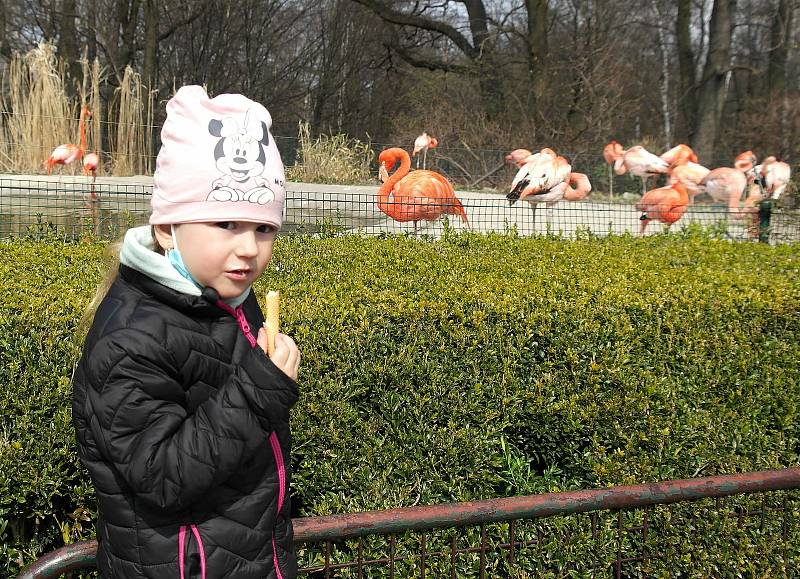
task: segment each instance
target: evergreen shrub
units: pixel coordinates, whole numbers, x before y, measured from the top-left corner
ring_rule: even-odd
[[[302,351],[301,399],[293,412],[295,515],[308,516],[605,486],[794,466],[798,465],[800,378],[800,267],[797,245],[734,244],[699,234],[578,240],[463,234],[436,241],[397,237],[287,237],[278,239],[272,266],[255,288],[261,299],[268,288],[282,291],[283,330],[292,335]],[[0,244],[0,398],[3,418],[0,445],[0,573],[9,575],[47,550],[93,535],[94,504],[90,480],[78,461],[70,415],[70,374],[79,351],[76,325],[102,274],[103,245],[15,240]]]

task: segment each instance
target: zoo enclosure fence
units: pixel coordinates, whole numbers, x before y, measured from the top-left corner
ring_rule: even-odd
[[[467,192],[457,192],[470,224],[465,224],[456,215],[448,215],[432,221],[399,223],[381,212],[377,206],[376,187],[354,187],[288,183],[283,234],[306,233],[352,233],[375,235],[404,233],[438,237],[449,231],[471,230],[481,232],[515,233],[521,235],[553,235],[569,238],[585,235],[640,234],[640,213],[632,203],[588,199],[580,202],[561,202],[553,207],[518,202],[512,207],[502,194]],[[53,234],[65,239],[77,239],[90,235],[105,238],[117,238],[129,227],[146,223],[150,208],[151,183],[135,178],[98,179],[95,183],[88,177],[8,177],[0,177],[0,238],[15,236],[40,237]],[[763,218],[754,213],[745,218],[732,218],[725,207],[698,203],[689,206],[679,221],[672,226],[672,231],[691,224],[713,229],[723,237],[739,240],[758,240],[776,243],[800,240],[800,212],[778,206]],[[665,226],[653,220],[644,232],[648,235],[662,231]]]
[[[309,577],[432,577],[480,577],[598,576],[617,577],[664,576],[793,576],[800,558],[800,492],[800,467],[775,470],[557,493],[299,519],[293,521],[301,575]],[[74,570],[95,567],[96,541],[87,541],[67,546],[47,554],[22,571],[18,579],[49,579]]]

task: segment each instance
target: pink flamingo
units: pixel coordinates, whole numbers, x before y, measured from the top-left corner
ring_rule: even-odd
[[[613,196],[613,174],[612,170],[618,159],[620,159],[624,156],[625,152],[621,144],[614,140],[612,140],[604,147],[603,154],[605,160],[609,167],[609,195]]]
[[[686,210],[689,201],[686,189],[681,183],[675,183],[671,185],[647,191],[636,205],[636,209],[642,212],[640,219],[640,234],[644,234],[648,224],[652,220],[656,220],[666,224],[667,229],[682,217]]]
[[[563,198],[566,186],[565,181],[569,178],[571,167],[568,161],[563,157],[557,155],[552,149],[544,148],[540,152],[530,156],[527,161],[518,171],[512,183],[511,189],[506,196],[510,205],[514,205],[517,200],[525,199],[532,203],[549,202],[555,203]]]
[[[100,163],[100,159],[98,154],[93,152],[85,155],[83,158],[83,171],[84,175],[92,174],[92,183],[90,187],[90,198],[87,204],[91,212],[94,225],[95,235],[99,235],[99,222],[97,209],[98,197],[94,187],[98,167]]]
[[[428,135],[427,132],[424,132],[415,139],[413,152],[412,156],[417,156],[421,151],[423,159],[422,164],[424,170],[426,165],[426,160],[427,150],[438,146],[438,140],[435,138]],[[419,168],[419,158],[417,158],[417,168]]]
[[[775,156],[770,156],[763,161],[759,172],[764,184],[766,192],[770,194],[773,200],[778,200],[785,190],[789,182],[791,174],[791,168],[787,163],[777,160]]]
[[[446,178],[437,172],[426,170],[417,170],[410,172],[411,161],[407,152],[400,148],[390,148],[381,152],[379,156],[380,167],[383,183],[378,192],[378,209],[396,221],[403,222],[413,221],[416,234],[419,221],[435,220],[445,214],[458,215],[465,224],[469,226],[466,213],[451,184]],[[400,167],[390,175],[388,173],[399,159]]]
[[[700,194],[703,190],[700,184],[710,171],[708,168],[690,161],[673,167],[669,170],[668,185],[671,185],[677,182],[681,183],[686,189],[689,196],[689,203],[693,205],[694,197]]]
[[[644,147],[637,145],[625,151],[624,155],[616,160],[614,168],[616,174],[621,175],[627,171],[636,176],[642,178],[642,190],[644,195],[647,181],[652,175],[665,174],[669,171],[669,164],[658,156],[646,150]]]
[[[71,143],[60,145],[54,149],[50,156],[44,163],[47,168],[48,174],[51,174],[53,166],[58,165],[68,165],[77,160],[83,157],[86,146],[85,119],[90,118],[92,113],[84,106],[81,111],[79,122],[80,145],[76,145]]]
[[[699,183],[699,187],[711,196],[716,202],[726,204],[731,214],[738,213],[740,200],[749,182],[755,181],[756,175],[754,164],[756,159],[754,154],[749,150],[737,155],[734,161],[734,167],[721,167],[711,170]]]
[[[97,170],[100,163],[100,159],[98,153],[90,153],[85,155],[82,162],[83,166],[83,173],[88,176],[90,173],[93,177],[93,182],[96,178]]]
[[[572,172],[567,180],[567,185],[564,196],[564,200],[569,201],[579,201],[585,199],[591,191],[592,187],[587,175],[582,173]],[[570,184],[575,184],[575,188],[571,187]]]

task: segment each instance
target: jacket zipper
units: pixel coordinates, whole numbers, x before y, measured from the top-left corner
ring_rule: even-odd
[[[279,440],[275,430],[269,435],[269,440],[278,472],[279,482],[279,486],[278,507],[276,513],[276,526],[277,524],[277,518],[282,509],[285,497],[286,485],[286,479],[285,466]],[[235,308],[233,308],[221,300],[217,300],[217,305],[229,313],[234,316],[240,328],[252,347],[256,347],[257,341],[252,332],[241,305]],[[275,532],[274,528],[272,534],[273,558],[273,562],[277,577],[277,579],[284,579],[278,563],[277,546]],[[201,565],[204,570],[204,558],[201,558]],[[205,557],[203,553],[200,557]],[[205,578],[203,570],[203,579]],[[197,536],[199,538],[199,532]]]

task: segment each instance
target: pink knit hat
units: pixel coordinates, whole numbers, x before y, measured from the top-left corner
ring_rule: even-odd
[[[167,117],[161,132],[162,143],[156,162],[150,224],[174,224],[191,222],[246,221],[269,224],[277,229],[281,227],[285,197],[284,169],[279,152],[269,131],[272,121],[269,112],[260,104],[240,95],[226,93],[210,100],[201,86],[183,86],[166,105]]]

